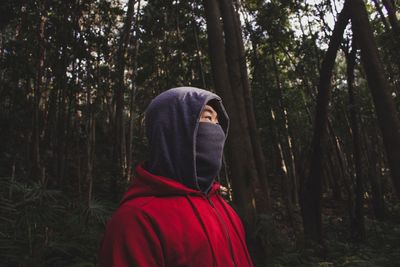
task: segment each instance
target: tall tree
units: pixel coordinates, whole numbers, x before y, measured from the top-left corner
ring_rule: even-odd
[[[251,148],[251,144],[242,122],[243,113],[241,116],[240,111],[236,104],[235,99],[232,93],[226,57],[222,26],[220,22],[220,11],[216,1],[210,0],[205,0],[204,3],[209,45],[210,57],[216,91],[223,97],[225,106],[231,118],[234,118],[230,125],[230,135],[227,141],[227,158],[231,175],[233,189],[234,191],[234,201],[238,208],[239,214],[250,224],[254,223],[255,207],[251,205],[253,196],[252,191],[252,178],[256,177],[255,172],[255,165],[254,161],[248,161],[253,158],[247,148]]]
[[[351,18],[353,31],[357,44],[361,51],[361,59],[367,77],[368,85],[372,95],[376,113],[381,131],[390,169],[394,187],[399,198],[400,196],[400,164],[400,149],[400,123],[394,102],[391,96],[390,86],[385,74],[384,68],[380,58],[378,49],[374,39],[373,32],[370,25],[366,8],[362,0],[351,1]]]
[[[353,154],[355,169],[354,195],[355,195],[354,207],[351,212],[352,228],[352,232],[353,238],[359,242],[365,240],[366,233],[364,219],[364,185],[363,187],[364,179],[364,173],[362,170],[362,166],[360,136],[360,132],[358,124],[358,114],[355,97],[354,88],[354,72],[356,57],[356,49],[353,44],[352,52],[346,54],[347,70],[347,80],[349,96],[349,106],[350,124],[353,142]]]
[[[331,36],[328,49],[324,57],[321,68],[318,87],[317,104],[314,123],[314,131],[312,139],[312,150],[309,165],[310,166],[309,173],[305,179],[302,190],[302,199],[301,203],[304,232],[307,239],[318,242],[323,242],[322,233],[321,198],[322,194],[322,168],[323,146],[326,135],[326,127],[328,115],[328,106],[330,94],[331,81],[332,71],[335,63],[336,55],[342,40],[344,31],[350,17],[348,0],[346,1],[342,10],[339,15]]]
[[[114,94],[115,116],[114,122],[115,124],[115,143],[114,154],[117,165],[117,176],[125,177],[128,166],[126,151],[125,122],[124,116],[125,100],[125,93],[126,89],[125,80],[125,75],[126,53],[130,38],[133,19],[135,18],[134,13],[136,1],[134,0],[129,0],[126,7],[128,7],[123,27],[121,31],[118,43],[118,49],[116,55],[116,80]]]
[[[40,110],[40,106],[41,95],[45,65],[45,37],[46,9],[45,0],[39,2],[39,6],[40,5],[38,17],[37,28],[36,27],[37,35],[37,58],[36,73],[34,81],[33,96],[33,103],[32,126],[32,166],[30,175],[34,179],[38,179],[41,170],[40,161],[40,127],[41,123],[39,115]]]
[[[266,196],[266,208],[268,209],[270,204],[269,195],[269,191],[265,166],[265,160],[260,141],[255,118],[253,103],[248,75],[247,70],[246,57],[244,49],[243,40],[238,12],[234,9],[233,1],[229,0],[218,0],[219,3],[223,25],[225,41],[225,50],[231,89],[235,99],[236,108],[239,109],[239,115],[242,116],[241,120],[243,125],[248,131],[251,147],[248,148],[254,161],[257,173],[255,179],[253,180],[259,182],[261,188]]]

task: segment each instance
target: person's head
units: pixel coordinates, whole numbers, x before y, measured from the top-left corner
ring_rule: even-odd
[[[223,148],[229,125],[229,119],[223,106],[220,97],[206,90],[192,87],[180,87],[168,90],[155,97],[146,110],[145,119],[146,133],[150,146],[150,158],[146,165],[147,169],[152,173],[174,179],[191,188],[198,189],[205,192],[209,189],[221,166]]]

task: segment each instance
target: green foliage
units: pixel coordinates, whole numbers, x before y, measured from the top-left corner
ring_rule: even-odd
[[[286,266],[325,266],[368,267],[391,266],[397,266],[400,259],[400,249],[398,245],[400,238],[400,228],[396,221],[388,221],[384,222],[367,219],[367,240],[363,243],[352,242],[346,221],[338,220],[332,224],[332,218],[325,220],[325,229],[326,241],[323,246],[313,244],[305,246],[302,239],[302,235],[292,236],[288,235],[285,224],[285,219],[276,218],[278,210],[274,212],[275,219],[261,215],[259,226],[257,229],[257,235],[268,240],[269,255],[268,262],[265,266],[271,266],[275,267]],[[398,211],[392,214],[393,218],[399,215]]]
[[[0,182],[1,186],[0,211],[0,266],[94,266],[97,257],[96,253],[106,221],[115,207],[106,202],[93,199],[88,205],[81,199],[73,200],[62,192],[46,188],[46,184],[38,183],[32,183],[28,184],[15,181],[10,181],[10,177],[1,177]]]

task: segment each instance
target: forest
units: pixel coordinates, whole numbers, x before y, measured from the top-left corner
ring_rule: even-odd
[[[231,121],[220,180],[225,189],[225,197],[244,221],[249,249],[255,266],[397,266],[400,261],[400,15],[400,0],[208,0],[198,1],[169,0],[1,0],[0,8],[0,266],[98,266],[97,254],[106,224],[134,176],[134,167],[148,157],[148,146],[143,127],[144,112],[151,99],[167,89],[180,86],[195,86],[220,94]]]

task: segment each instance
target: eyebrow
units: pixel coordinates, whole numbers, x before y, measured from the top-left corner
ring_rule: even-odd
[[[206,106],[203,111],[203,112],[206,111],[211,112],[211,113],[215,112],[217,118],[218,118],[218,114],[212,107],[208,106]]]
[[[213,112],[213,109],[209,107],[205,107],[203,111],[208,111]]]

